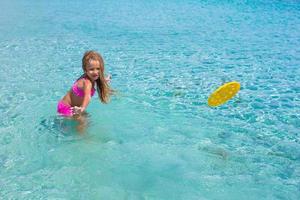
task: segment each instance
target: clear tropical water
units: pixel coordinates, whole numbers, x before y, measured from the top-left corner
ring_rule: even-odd
[[[0,16],[0,118],[0,199],[201,199],[300,199],[300,193],[300,18],[300,2],[295,0],[256,0],[244,1],[240,0],[224,1],[193,0],[135,1],[131,0],[113,1],[64,1],[2,0]],[[80,63],[83,52],[90,49],[99,50],[105,59],[107,72],[113,75],[112,87],[119,92],[108,105],[100,104],[97,98],[93,98],[89,108],[88,126],[85,134],[78,134],[75,122],[65,120],[56,116],[56,104],[82,72]],[[224,82],[238,80],[242,86],[238,96],[223,106],[216,108],[207,107],[206,100],[210,93]]]

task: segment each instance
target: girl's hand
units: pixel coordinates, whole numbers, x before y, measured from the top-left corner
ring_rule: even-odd
[[[109,76],[105,77],[105,81],[108,83],[110,83],[111,79],[111,75],[107,75]]]
[[[73,115],[77,115],[81,114],[84,110],[84,107],[81,107],[75,106],[71,108]]]

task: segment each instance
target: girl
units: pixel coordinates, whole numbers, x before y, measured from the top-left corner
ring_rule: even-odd
[[[96,85],[99,97],[102,103],[108,103],[110,95],[112,94],[112,90],[108,84],[110,80],[110,76],[104,78],[104,63],[102,58],[100,54],[94,51],[86,51],[82,59],[82,66],[84,73],[73,85],[64,97],[58,102],[57,111],[61,116],[70,117],[82,114],[85,110],[95,92],[95,85]]]

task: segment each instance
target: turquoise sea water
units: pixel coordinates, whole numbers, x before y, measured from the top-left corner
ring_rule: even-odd
[[[173,0],[69,1],[2,0],[0,4],[0,118],[0,199],[226,199],[300,199],[300,9],[300,2],[295,0],[253,0],[245,1]],[[103,55],[108,73],[112,74],[112,87],[118,91],[109,105],[100,104],[95,96],[88,108],[88,126],[85,134],[79,134],[76,130],[76,124],[56,116],[56,104],[81,73],[81,60],[83,52],[90,49],[98,50]],[[209,94],[221,84],[233,80],[239,81],[242,87],[237,97],[219,108],[209,108],[206,103]]]

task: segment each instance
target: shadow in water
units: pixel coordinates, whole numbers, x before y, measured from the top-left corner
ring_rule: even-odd
[[[73,118],[67,118],[59,116],[52,116],[44,118],[40,121],[36,129],[40,134],[50,134],[54,136],[61,141],[69,141],[69,142],[73,141],[84,140],[87,142],[96,143],[96,144],[101,143],[110,144],[108,145],[122,144],[122,140],[112,137],[110,129],[105,128],[105,126],[92,124],[92,118],[87,114],[79,117]]]
[[[223,159],[223,160],[227,160],[229,156],[229,152],[224,148],[215,144],[209,143],[205,142],[207,143],[200,143],[198,146],[198,150],[214,155],[219,157]]]
[[[37,128],[40,133],[49,132],[55,136],[59,138],[63,138],[67,140],[81,139],[80,138],[82,137],[78,137],[86,134],[90,123],[90,119],[88,114],[87,114],[80,116],[71,118],[67,118],[59,116],[52,116],[41,120]]]

